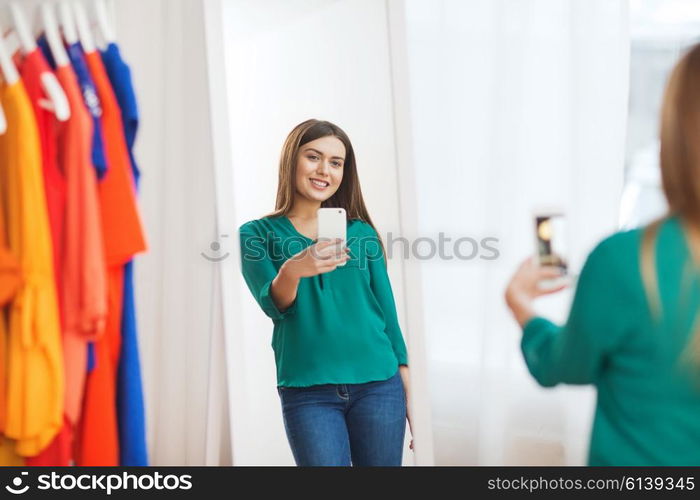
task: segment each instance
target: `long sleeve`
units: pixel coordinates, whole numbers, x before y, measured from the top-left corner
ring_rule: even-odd
[[[370,287],[383,313],[386,325],[385,332],[391,343],[393,350],[400,365],[408,365],[407,351],[398,320],[394,297],[386,266],[386,261],[382,251],[380,242],[375,231],[370,228],[371,232],[368,236],[367,247],[367,261],[370,274]]]
[[[265,237],[257,232],[250,222],[241,226],[239,230],[241,253],[241,260],[242,274],[249,289],[265,314],[276,322],[296,312],[296,299],[284,312],[278,309],[271,295],[271,285],[278,272],[266,250]]]
[[[561,327],[542,317],[535,317],[524,326],[521,346],[529,371],[542,386],[553,386],[559,383],[580,384],[595,383],[605,366],[606,358],[619,344],[623,336],[630,326],[629,317],[621,312],[630,309],[629,300],[630,294],[625,288],[630,282],[618,273],[623,266],[618,260],[624,256],[615,252],[615,236],[600,243],[589,256],[580,275],[570,313],[566,324]]]

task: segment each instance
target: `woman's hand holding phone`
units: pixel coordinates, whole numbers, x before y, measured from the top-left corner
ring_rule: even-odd
[[[291,277],[297,279],[314,276],[332,271],[349,260],[348,248],[342,246],[342,239],[320,241],[311,245],[293,256],[284,263],[282,267],[287,274]]]
[[[562,210],[550,208],[546,209],[539,209],[534,213],[536,256],[524,261],[512,277],[505,291],[505,300],[516,320],[522,328],[534,315],[533,300],[540,296],[557,292],[567,287],[569,283],[567,272],[566,251],[565,219]]]
[[[342,208],[318,208],[318,241],[286,260],[271,284],[271,294],[275,303],[280,310],[284,310],[293,304],[296,297],[299,283],[302,278],[311,277],[332,271],[343,265],[350,259],[349,250],[345,245],[346,237],[346,211]]]
[[[290,307],[296,298],[298,285],[301,278],[314,276],[334,270],[337,266],[346,262],[349,258],[347,247],[341,248],[342,240],[321,241],[309,246],[300,252],[294,255],[283,264],[271,285],[271,295],[277,307],[282,311]]]
[[[552,288],[543,289],[539,284],[543,281],[561,278],[563,272],[561,268],[553,266],[541,266],[531,257],[522,263],[511,279],[506,289],[505,298],[507,304],[520,326],[524,326],[535,314],[533,304],[534,299],[540,296],[557,292],[567,287],[567,283],[563,282]]]

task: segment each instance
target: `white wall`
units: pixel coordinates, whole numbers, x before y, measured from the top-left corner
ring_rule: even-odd
[[[349,134],[356,152],[362,189],[370,212],[380,231],[398,233],[400,224],[387,24],[385,3],[374,0],[275,0],[269,1],[232,0],[224,2],[224,28],[227,51],[226,66],[230,102],[231,146],[233,169],[233,197],[229,202],[238,225],[274,210],[279,157],[284,138],[296,124],[311,117],[335,122]],[[259,309],[240,278],[241,322],[234,341],[239,365],[232,367],[235,386],[231,403],[234,462],[238,464],[293,464],[285,434],[276,386],[273,352],[271,346],[272,323]],[[399,262],[390,262],[389,267],[402,325],[406,325],[402,274]],[[408,450],[403,463],[412,463]]]

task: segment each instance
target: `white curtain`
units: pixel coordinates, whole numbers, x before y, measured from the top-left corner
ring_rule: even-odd
[[[136,147],[136,155],[141,170],[140,203],[145,222],[150,250],[136,259],[136,294],[150,459],[152,465],[196,465],[231,464],[231,458],[227,410],[227,397],[224,345],[223,303],[221,278],[226,269],[223,264],[207,260],[203,254],[217,259],[225,254],[227,242],[221,236],[217,186],[219,161],[214,141],[221,124],[214,121],[217,104],[211,93],[221,75],[210,71],[213,63],[208,60],[207,44],[211,44],[205,20],[205,0],[121,0],[112,2],[118,39],[125,59],[130,63],[140,107],[141,121]],[[212,242],[220,245],[215,251]]]
[[[410,122],[398,128],[413,185],[403,187],[404,235],[436,238],[442,230],[447,237],[498,238],[498,260],[449,261],[436,258],[414,264],[419,267],[422,290],[410,292],[409,307],[422,308],[422,331],[427,360],[434,453],[436,464],[585,464],[594,395],[592,388],[540,389],[528,374],[519,350],[520,333],[502,301],[505,283],[519,262],[534,251],[532,209],[539,205],[559,205],[567,214],[570,260],[578,271],[585,256],[597,240],[615,229],[623,176],[629,53],[627,3],[621,0],[390,0],[393,28],[405,31],[405,47],[394,47],[394,92],[407,98],[398,101],[399,111]],[[564,320],[570,293],[541,302],[541,309],[556,320]]]

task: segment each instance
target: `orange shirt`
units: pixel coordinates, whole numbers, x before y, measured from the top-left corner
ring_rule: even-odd
[[[108,268],[108,317],[104,336],[95,343],[96,367],[88,375],[81,422],[77,458],[77,465],[119,465],[118,435],[116,411],[116,375],[121,345],[121,323],[123,288],[123,266],[137,253],[147,249],[141,218],[136,203],[134,183],[118,104],[99,53],[93,52],[86,55],[86,61],[95,84],[102,107],[101,123],[108,168],[106,175],[99,184],[99,191],[106,259]]]
[[[104,332],[108,312],[107,295],[107,276],[97,179],[91,156],[92,119],[82,99],[82,95],[75,74],[70,66],[56,68],[56,74],[68,98],[72,112],[70,120],[62,127],[60,139],[60,163],[67,181],[67,196],[65,234],[65,255],[63,275],[64,319],[64,352],[70,353],[65,364],[67,376],[71,384],[66,397],[66,413],[71,422],[77,423],[82,399],[86,365],[87,341],[99,339]]]
[[[0,90],[2,105],[7,117],[8,129],[0,138],[0,184],[4,189],[9,248],[19,261],[23,281],[10,306],[9,316],[7,392],[5,435],[16,440],[17,453],[26,457],[37,454],[52,440],[62,425],[64,382],[58,307],[55,288],[51,240],[42,173],[40,142],[35,117],[22,81],[3,86]]]

